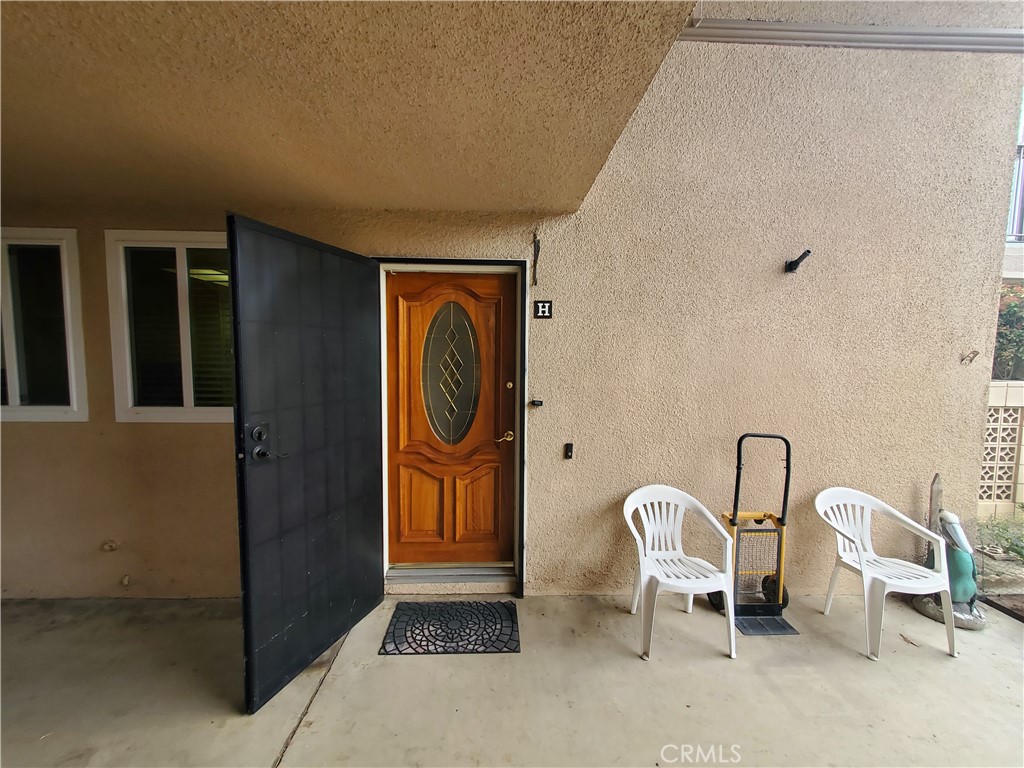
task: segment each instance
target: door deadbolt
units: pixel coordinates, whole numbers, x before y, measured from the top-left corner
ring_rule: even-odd
[[[265,440],[268,436],[268,432],[265,426],[259,425],[252,430],[252,438],[257,442],[261,442]]]

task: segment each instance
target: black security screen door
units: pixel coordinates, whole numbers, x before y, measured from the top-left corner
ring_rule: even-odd
[[[383,591],[380,267],[369,259],[238,216],[227,217],[233,273],[237,402],[235,422],[244,622],[246,709],[251,713],[258,709],[381,601]]]

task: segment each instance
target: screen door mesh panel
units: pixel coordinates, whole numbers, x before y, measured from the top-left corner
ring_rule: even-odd
[[[380,268],[368,259],[240,217],[229,218],[234,286],[237,407],[235,432],[238,481],[247,710],[253,713],[375,607],[383,599],[383,485],[380,326]]]
[[[515,603],[511,601],[492,602],[474,601],[439,602],[401,602],[397,604],[378,655],[406,655],[516,653],[520,651],[518,620]]]
[[[739,528],[736,532],[737,537],[736,558],[736,587],[737,603],[764,603],[762,584],[765,578],[776,574],[778,566],[779,530],[766,523],[760,526],[752,523],[747,527]]]

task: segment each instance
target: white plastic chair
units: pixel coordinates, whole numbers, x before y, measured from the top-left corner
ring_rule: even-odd
[[[725,529],[705,506],[683,491],[664,485],[649,485],[630,493],[624,504],[624,516],[637,545],[638,563],[632,599],[631,613],[636,614],[638,602],[642,602],[642,659],[649,659],[652,639],[656,599],[660,591],[686,594],[685,612],[692,613],[693,595],[720,591],[724,594],[730,658],[736,658],[733,595],[732,542]],[[688,509],[697,513],[697,519],[703,520],[723,542],[723,568],[719,569],[704,560],[683,554],[682,527],[684,514]],[[639,533],[633,519],[637,511],[642,521],[643,537]]]
[[[819,516],[835,531],[837,540],[837,555],[828,590],[823,613],[827,616],[830,610],[840,571],[844,568],[861,575],[863,583],[867,656],[877,662],[879,654],[885,595],[890,592],[910,594],[940,594],[950,656],[955,656],[954,622],[949,586],[945,547],[941,537],[911,520],[887,504],[865,493],[844,487],[834,487],[823,491],[814,499]],[[873,511],[928,541],[936,554],[934,570],[901,559],[881,557],[873,550],[871,538],[871,515]]]

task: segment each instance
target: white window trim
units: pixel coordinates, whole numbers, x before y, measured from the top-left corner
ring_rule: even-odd
[[[3,227],[2,232],[2,319],[5,361],[8,378],[8,397],[12,404],[0,407],[0,420],[8,422],[88,422],[88,403],[81,304],[81,292],[76,229]],[[70,406],[30,405],[14,404],[20,397],[9,263],[7,248],[8,244],[27,244],[56,245],[60,247],[70,401]]]
[[[1006,243],[1004,258],[1003,278],[1011,280],[1020,280],[1024,279],[1024,243],[1014,242]]]
[[[186,261],[186,248],[227,248],[226,234],[222,232],[121,230],[107,230],[105,234],[107,259],[108,301],[110,314],[116,421],[121,422],[221,423],[234,421],[234,409],[230,407],[195,407],[192,381],[192,361]],[[184,406],[142,407],[133,405],[130,339],[127,310],[127,279],[123,249],[133,246],[175,248],[178,280],[178,301]]]

